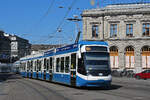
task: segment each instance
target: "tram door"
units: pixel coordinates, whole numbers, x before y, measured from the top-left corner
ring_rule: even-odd
[[[71,84],[72,86],[76,86],[76,53],[72,53],[74,54],[71,54],[71,64],[70,73],[71,75],[70,74],[71,78]]]

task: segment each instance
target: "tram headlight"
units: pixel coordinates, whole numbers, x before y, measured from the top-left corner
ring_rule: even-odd
[[[85,49],[87,50],[85,51],[91,51],[91,49],[88,45]]]
[[[99,76],[103,76],[103,73],[99,73]]]

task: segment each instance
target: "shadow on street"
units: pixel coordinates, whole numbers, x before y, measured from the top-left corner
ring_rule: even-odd
[[[22,78],[18,75],[11,73],[0,73],[0,82],[3,82],[9,79],[19,79]]]
[[[120,85],[112,84],[111,86],[107,87],[81,87],[78,89],[91,90],[115,90],[123,87]]]

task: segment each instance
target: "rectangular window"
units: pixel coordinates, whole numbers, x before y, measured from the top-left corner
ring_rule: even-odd
[[[37,61],[34,61],[34,71],[36,71],[37,63]]]
[[[52,65],[53,63],[52,56],[49,61],[50,61],[50,69],[52,69]]]
[[[110,27],[110,37],[116,37],[117,35],[117,24],[111,24]]]
[[[65,73],[68,73],[69,71],[69,57],[68,55],[65,59]]]
[[[64,57],[61,57],[61,72],[64,73]]]
[[[71,54],[71,69],[76,69],[76,53],[72,53],[74,54]]]
[[[98,36],[98,25],[92,25],[92,36],[93,38],[97,38]]]
[[[143,36],[150,36],[150,24],[149,23],[145,23],[144,25],[143,23]]]
[[[39,71],[41,71],[42,65],[42,60],[40,60],[39,63]]]
[[[57,58],[56,61],[56,72],[59,72],[60,70],[60,58]]]
[[[33,61],[31,61],[31,72],[33,69]]]
[[[126,27],[126,36],[132,37],[133,35],[133,24],[127,24]]]
[[[44,62],[44,69],[46,69],[46,67],[47,59],[45,57]]]
[[[23,65],[23,69],[25,72],[26,68],[26,63],[24,63]]]
[[[41,60],[39,60],[37,61],[38,71],[41,71],[41,64],[42,66],[41,62],[42,64]]]
[[[28,65],[30,65],[28,60],[27,65],[27,70],[28,72],[30,70],[30,66]]]
[[[50,63],[49,60],[50,59],[47,59],[46,68],[47,72],[49,69],[49,64],[50,66],[49,62]]]

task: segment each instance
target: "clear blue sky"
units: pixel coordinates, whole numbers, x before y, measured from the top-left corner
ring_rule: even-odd
[[[91,0],[4,0],[0,0],[0,29],[5,31],[6,33],[15,34],[19,36],[27,39],[33,44],[49,44],[68,43],[72,43],[74,40],[76,35],[75,30],[75,26],[74,22],[67,21],[66,18],[71,18],[74,15],[80,15],[84,9],[89,9],[96,8],[97,5],[92,6],[90,3]],[[129,3],[139,1],[143,1],[141,0],[95,0],[95,2],[99,1],[100,3],[99,2],[100,7],[106,6],[107,4],[116,3]],[[65,19],[63,22],[60,27],[62,30],[62,32],[55,32],[58,26],[63,19],[63,17]],[[71,5],[73,1],[75,1],[75,2],[71,10],[69,12],[68,9]],[[82,22],[79,23],[80,25],[82,31]],[[65,18],[64,17],[67,12],[68,11],[67,17]],[[145,1],[150,1],[150,0],[142,0]]]

